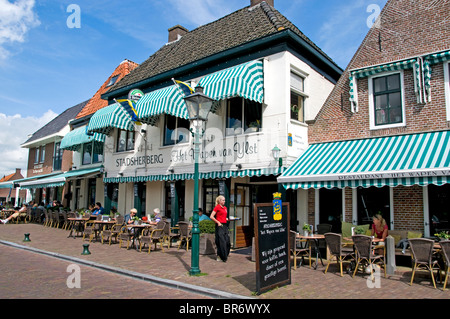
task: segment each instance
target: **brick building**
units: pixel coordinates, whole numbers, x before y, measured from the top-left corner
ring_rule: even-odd
[[[336,232],[340,232],[341,221],[363,224],[371,223],[371,216],[380,212],[388,222],[389,229],[419,230],[427,236],[433,235],[436,229],[448,228],[450,209],[450,188],[449,184],[450,168],[448,143],[450,114],[449,62],[450,58],[450,1],[429,1],[389,0],[383,9],[378,20],[368,33],[315,119],[309,122],[309,148],[278,180],[290,191],[296,190],[299,200],[303,199],[303,212],[305,221],[312,224],[332,223]]]
[[[18,180],[23,179],[23,175],[21,173],[21,169],[17,168],[15,172],[11,174],[4,176],[0,180],[0,206],[4,206],[10,203],[14,206],[18,206],[26,200],[26,190],[19,190],[14,181]]]

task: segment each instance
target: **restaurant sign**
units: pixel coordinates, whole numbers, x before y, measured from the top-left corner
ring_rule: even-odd
[[[291,283],[289,237],[289,219],[290,221],[289,203],[282,203],[280,194],[275,192],[273,203],[254,204],[255,218],[255,236],[256,258],[256,279],[257,293],[260,294],[271,289]]]

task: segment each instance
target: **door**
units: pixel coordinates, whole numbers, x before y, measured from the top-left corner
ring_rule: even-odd
[[[251,185],[245,184],[237,184],[236,182],[234,190],[234,198],[235,216],[241,220],[235,221],[236,225],[235,230],[235,248],[247,247],[252,245],[252,239],[254,231],[253,226],[254,224],[252,206],[252,189]]]

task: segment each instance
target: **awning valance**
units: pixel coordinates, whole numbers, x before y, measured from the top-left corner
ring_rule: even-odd
[[[164,88],[148,93],[141,97],[136,105],[136,110],[139,115],[139,121],[151,125],[155,125],[158,119],[160,114],[167,114],[186,119],[188,119],[188,114],[182,94],[178,91],[177,86],[173,85],[168,87]]]
[[[222,171],[200,172],[199,177],[200,180],[207,179],[226,178],[249,177],[255,176],[272,175],[280,175],[284,170],[283,166],[278,168],[268,168],[254,169],[234,170]],[[184,173],[182,174],[166,174],[139,176],[108,177],[106,177],[102,180],[106,183],[116,183],[139,182],[164,181],[181,180],[190,180],[194,179],[194,173]]]
[[[130,131],[134,131],[134,123],[131,118],[127,111],[118,103],[113,104],[105,107],[95,112],[92,116],[90,120],[87,128],[87,132],[94,133],[100,133],[108,135],[113,128],[117,128],[126,130]]]
[[[81,145],[90,142],[95,141],[103,143],[106,137],[104,134],[98,133],[87,133],[87,126],[77,128],[71,131],[65,135],[60,144],[60,148],[73,151],[79,151]]]
[[[285,188],[299,189],[320,188],[368,187],[373,186],[379,187],[386,186],[394,187],[400,185],[408,186],[417,185],[426,185],[431,184],[440,185],[450,182],[450,131],[436,132],[373,138],[325,143],[313,144],[278,178],[278,182],[283,184]]]
[[[216,100],[220,100],[239,96],[240,97],[262,103],[264,100],[264,86],[263,63],[262,61],[252,61],[247,63],[242,64],[226,69],[207,75],[200,80],[198,85],[203,87],[206,95]]]

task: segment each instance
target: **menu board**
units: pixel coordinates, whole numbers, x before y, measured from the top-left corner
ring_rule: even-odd
[[[256,279],[257,293],[260,294],[270,289],[291,283],[289,237],[289,219],[290,221],[289,203],[281,203],[281,200],[274,200],[273,203],[263,204],[254,204],[255,228],[256,274]]]

